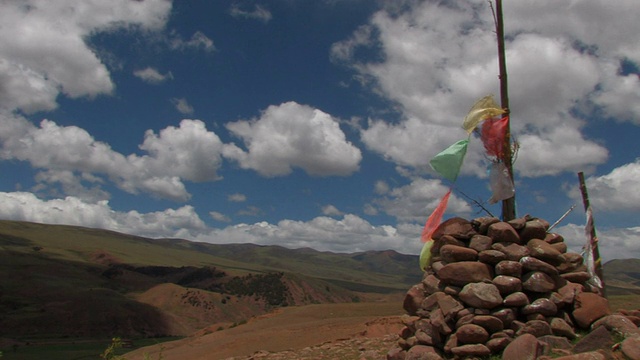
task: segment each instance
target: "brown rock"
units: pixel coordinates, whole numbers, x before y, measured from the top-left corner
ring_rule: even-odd
[[[522,242],[525,243],[532,239],[545,239],[547,234],[546,233],[547,228],[545,228],[546,222],[539,221],[538,219],[534,219],[536,220],[527,221],[523,229],[519,233]]]
[[[425,275],[422,280],[422,284],[424,288],[425,293],[428,294],[432,294],[436,292],[440,291],[440,280],[433,274],[425,274]]]
[[[558,288],[557,291],[561,298],[563,302],[567,305],[573,305],[576,295],[584,291],[584,285],[568,282],[563,286]]]
[[[640,329],[629,319],[626,316],[615,314],[611,315],[605,316],[604,317],[594,322],[591,327],[595,328],[599,326],[604,326],[608,330],[622,335],[625,337],[640,336]]]
[[[592,352],[581,353],[570,355],[560,357],[553,359],[556,360],[605,360],[607,357],[600,352],[596,351],[592,351]]]
[[[508,260],[519,261],[522,257],[530,255],[529,249],[525,246],[514,243],[506,243],[502,242],[498,243],[497,242],[492,245],[492,249],[497,250],[506,254]]]
[[[489,339],[489,334],[486,329],[478,325],[472,324],[466,324],[458,328],[456,332],[456,336],[459,344],[463,344],[484,343]]]
[[[582,328],[587,329],[593,322],[610,313],[609,307],[607,299],[593,293],[582,292],[576,296],[574,304],[575,309],[572,314],[578,326]]]
[[[550,335],[546,335],[538,338],[539,342],[545,343],[550,347],[549,351],[544,351],[544,353],[549,353],[551,349],[562,349],[567,350],[572,348],[572,344],[565,337],[559,336]]]
[[[521,314],[527,315],[537,313],[543,315],[544,317],[555,316],[558,311],[557,307],[552,301],[547,298],[541,298],[534,300],[531,304],[524,306],[521,310]]]
[[[495,265],[495,271],[496,275],[503,275],[516,277],[520,278],[522,275],[522,265],[519,261],[504,260]]]
[[[443,297],[448,296],[443,292],[437,292],[435,293],[430,295],[426,297],[423,301],[420,306],[422,310],[430,311],[434,309],[438,306],[438,300]]]
[[[388,360],[406,360],[406,351],[399,347],[395,347],[397,348],[393,348],[387,353],[386,358]]]
[[[456,298],[461,290],[461,287],[457,286],[450,285],[446,285],[443,290],[445,293],[451,296],[456,296]]]
[[[520,231],[520,230],[524,229],[525,225],[526,225],[527,219],[526,217],[521,217],[523,218],[519,218],[513,219],[508,221],[508,224],[512,226],[516,231]]]
[[[574,345],[574,353],[580,353],[594,351],[601,349],[609,348],[615,343],[613,338],[609,331],[602,327],[598,327],[583,337],[579,342]]]
[[[520,244],[521,242],[520,238],[517,232],[509,223],[505,222],[498,222],[489,226],[487,233],[487,236],[491,237],[495,242],[499,242],[514,243]]]
[[[473,323],[473,320],[476,316],[473,314],[469,314],[459,318],[456,322],[455,327],[458,328],[466,324],[470,324]]]
[[[470,283],[464,286],[459,295],[460,299],[466,304],[475,308],[486,309],[492,309],[502,304],[503,299],[501,296],[499,291],[495,285],[488,283],[481,283]]]
[[[505,349],[502,356],[502,360],[536,360],[540,354],[541,356],[541,347],[535,336],[530,334],[523,334],[514,339]]]
[[[624,340],[621,344],[621,351],[628,359],[633,360],[640,360],[640,337],[629,337]]]
[[[487,356],[491,354],[489,348],[482,344],[468,344],[452,348],[451,351],[455,356],[460,358],[477,357],[482,357]]]
[[[445,265],[443,268],[438,271],[437,275],[443,283],[448,284],[463,286],[468,283],[473,282],[489,281],[493,278],[492,269],[489,265],[479,262],[458,262]]]
[[[446,319],[440,309],[435,309],[429,314],[429,318],[433,326],[440,334],[444,335],[448,335],[453,332],[452,327],[452,323],[451,319]]]
[[[560,235],[555,233],[547,233],[544,238],[544,241],[550,244],[564,242],[564,238]]]
[[[522,282],[520,278],[509,276],[502,275],[498,275],[491,281],[498,289],[501,295],[507,295],[512,293],[522,291]]]
[[[422,302],[425,298],[425,293],[423,284],[419,284],[415,285],[409,289],[406,295],[403,303],[403,307],[409,315],[417,315],[417,310],[420,309]]]
[[[520,259],[520,263],[522,267],[525,272],[534,271],[540,271],[548,274],[552,276],[560,274],[556,267],[546,262],[531,256],[525,256]]]
[[[478,234],[485,235],[487,234],[489,226],[500,221],[498,218],[494,217],[481,217],[473,220],[472,223],[473,227],[475,228],[478,233]]]
[[[573,271],[575,272],[570,272],[561,274],[561,277],[566,280],[570,282],[576,283],[580,283],[581,284],[587,282],[591,277],[587,272],[583,271]]]
[[[455,316],[458,312],[464,309],[464,306],[458,301],[448,294],[438,299],[437,303],[445,318],[451,318]]]
[[[567,252],[568,248],[566,244],[567,243],[562,242],[558,242],[560,243],[555,243],[550,245],[555,248],[557,250],[562,254],[564,254]]]
[[[478,252],[491,249],[491,245],[493,244],[493,239],[490,237],[483,235],[477,234],[472,237],[469,244],[469,248],[476,250]]]
[[[453,245],[465,247],[465,245],[464,241],[462,241],[450,235],[445,234],[438,239],[434,241],[434,243],[431,249],[431,254],[436,255],[440,254],[441,250],[442,247],[446,245]]]
[[[447,340],[445,344],[443,349],[445,352],[446,353],[451,353],[451,349],[458,346],[459,345],[458,342],[456,334],[455,333],[451,335],[450,335]]]
[[[532,256],[541,260],[558,265],[564,262],[565,260],[562,254],[550,244],[540,239],[533,239],[527,242],[527,247],[531,255]]]
[[[523,282],[522,285],[525,290],[538,293],[543,293],[550,292],[554,290],[556,286],[555,281],[550,276],[545,273],[537,271],[533,271],[525,274],[522,279]]]
[[[490,249],[486,250],[484,250],[478,253],[478,260],[484,263],[494,265],[502,261],[507,259],[507,255],[504,253],[496,250]]]
[[[461,246],[448,244],[441,247],[440,251],[440,255],[443,261],[450,263],[462,261],[473,261],[477,260],[478,256],[478,252],[473,249]]]
[[[445,221],[439,225],[433,233],[432,237],[435,241],[444,235],[449,235],[461,240],[467,240],[471,238],[476,233],[472,225],[468,220],[459,217],[455,217]]]
[[[516,310],[512,308],[503,308],[492,311],[491,315],[496,317],[500,319],[502,321],[505,328],[509,328],[514,321],[516,320],[517,316]]]
[[[495,354],[499,353],[506,348],[506,347],[512,340],[511,338],[505,337],[501,337],[497,338],[493,338],[488,341],[487,341],[485,345],[490,349],[493,354]]]
[[[565,261],[557,266],[558,271],[561,273],[571,272],[576,270],[583,265],[584,259],[580,254],[568,252],[568,253],[563,254]]]
[[[441,359],[437,351],[434,347],[423,345],[415,345],[408,350],[406,355],[405,360],[434,360]]]
[[[564,337],[570,339],[575,339],[576,335],[574,330],[572,326],[563,319],[561,318],[555,317],[550,320],[550,326],[553,334],[555,335]]]
[[[525,293],[521,292],[515,292],[508,295],[504,298],[503,304],[504,306],[513,307],[521,307],[530,304],[528,297]]]
[[[500,319],[494,316],[488,315],[477,315],[472,320],[473,324],[478,325],[484,328],[489,334],[493,334],[500,331],[504,330],[504,325]]]
[[[536,338],[542,336],[547,335],[551,335],[552,331],[550,325],[546,321],[542,320],[530,320],[525,323],[524,327],[520,329],[517,333],[517,335],[521,335],[526,333],[534,335]]]

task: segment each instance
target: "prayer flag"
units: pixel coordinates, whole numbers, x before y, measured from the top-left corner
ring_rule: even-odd
[[[441,221],[447,207],[448,201],[452,191],[450,188],[449,190],[443,197],[438,205],[434,210],[427,220],[421,236],[421,241],[424,242],[432,241],[431,237],[436,229],[439,225]]]
[[[495,102],[492,95],[488,95],[477,101],[472,107],[469,112],[465,117],[462,128],[463,127],[470,135],[480,122],[489,118],[497,116],[506,112],[502,109]]]
[[[500,201],[508,199],[515,195],[515,191],[513,182],[505,165],[501,162],[496,162],[492,164],[490,172],[490,186],[492,191],[492,195],[488,202],[494,204]]]
[[[426,271],[426,268],[431,265],[431,259],[432,255],[431,253],[431,249],[434,244],[434,240],[430,240],[432,241],[429,241],[424,244],[420,254],[419,261],[420,268],[422,271]]]
[[[466,140],[461,140],[452,145],[431,159],[430,163],[431,167],[445,178],[453,182],[455,181],[459,173],[466,153],[469,140],[465,139]]]
[[[503,117],[487,119],[482,125],[481,134],[481,139],[486,151],[489,156],[494,156],[500,159],[504,154],[504,145],[509,119],[508,115]]]

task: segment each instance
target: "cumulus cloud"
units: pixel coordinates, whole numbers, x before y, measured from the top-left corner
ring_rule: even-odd
[[[104,175],[125,191],[132,193],[145,192],[158,197],[181,201],[187,200],[190,196],[186,190],[183,180],[198,182],[216,180],[220,178],[216,173],[222,162],[221,153],[223,145],[216,134],[207,130],[203,122],[198,120],[182,120],[179,127],[170,126],[162,130],[157,134],[150,130],[146,132],[144,141],[139,148],[148,153],[144,155],[131,154],[126,156],[113,150],[108,144],[96,140],[84,130],[75,126],[60,126],[49,120],[43,120],[38,128],[24,118],[14,114],[0,113],[0,158],[7,160],[17,160],[26,161],[36,168],[52,170]]]
[[[239,193],[235,193],[228,196],[228,201],[235,202],[245,202],[247,199],[246,195]]]
[[[171,8],[171,2],[164,0],[140,1],[118,0],[108,3],[96,2],[88,3],[62,0],[53,2],[31,0],[2,2],[0,6],[0,22],[4,25],[0,30],[0,79],[3,84],[0,88],[0,106],[9,110],[19,109],[27,113],[45,110],[54,110],[57,106],[56,98],[61,93],[73,98],[112,93],[115,87],[105,66],[84,41],[93,33],[125,27],[135,27],[152,30],[157,30],[164,26]]]
[[[440,180],[430,180],[418,178],[413,180],[410,184],[403,186],[391,189],[383,196],[373,201],[374,205],[380,210],[391,216],[395,217],[399,222],[412,223],[423,223],[440,202],[442,198],[450,188],[442,184]],[[458,216],[463,216],[471,213],[471,206],[454,194],[453,193],[449,200],[447,211],[449,213],[454,213]]]
[[[322,214],[326,216],[342,216],[345,214],[333,205],[326,205],[322,207]]]
[[[640,101],[640,80],[636,74],[624,74],[620,71],[623,60],[638,65],[640,56],[633,39],[625,35],[640,26],[635,23],[634,1],[623,1],[612,7],[597,1],[563,4],[557,8],[554,2],[545,1],[523,4],[505,4],[507,54],[513,131],[521,147],[516,168],[521,176],[534,177],[594,167],[605,162],[608,156],[607,150],[597,141],[587,138],[583,132],[585,122],[581,114],[599,112],[619,120],[637,121]],[[361,138],[368,148],[401,165],[421,168],[438,152],[463,136],[460,127],[463,117],[475,100],[487,94],[498,94],[497,50],[492,16],[486,1],[476,0],[444,4],[430,1],[409,2],[407,7],[390,6],[379,11],[350,37],[332,46],[331,55],[333,60],[351,67],[358,78],[375,92],[395,102],[402,115],[401,122],[390,122],[384,119],[372,119],[361,131]],[[467,157],[462,173],[484,176],[483,157]],[[628,24],[630,28],[604,26],[603,16],[617,23]],[[554,13],[542,20],[533,14]]]
[[[616,212],[631,211],[640,211],[640,192],[636,190],[640,188],[640,157],[632,163],[629,163],[614,169],[610,173],[600,176],[593,176],[589,177],[585,180],[589,195],[590,204],[600,211],[612,211]],[[581,199],[581,195],[578,188],[573,187],[569,193],[570,197],[577,200]]]
[[[171,101],[178,111],[179,112],[186,115],[194,113],[194,109],[188,102],[185,98],[172,98]]]
[[[615,259],[640,258],[640,227],[632,227],[628,228],[608,229],[598,228],[598,236],[599,240],[598,245],[599,252],[604,262]],[[556,229],[557,233],[563,236],[570,251],[580,253],[586,244],[587,238],[585,232],[584,224],[580,225],[574,224],[569,224]]]
[[[216,211],[212,211],[208,213],[211,217],[213,219],[220,222],[231,222],[231,218],[224,214]]]
[[[256,119],[239,121],[226,124],[227,129],[233,134],[243,140],[247,152],[234,144],[226,144],[223,153],[225,157],[236,161],[243,169],[252,169],[264,176],[272,177],[290,174],[296,166],[311,175],[320,176],[340,175],[345,176],[357,171],[362,157],[360,150],[347,140],[336,119],[320,110],[293,102],[288,102],[283,104],[270,106]]]
[[[170,71],[165,74],[161,74],[156,68],[148,67],[143,69],[134,71],[133,74],[137,77],[146,82],[152,84],[159,84],[167,80],[173,79],[173,75]]]
[[[174,50],[195,50],[202,49],[203,51],[210,52],[215,51],[214,41],[212,40],[200,31],[196,31],[189,40],[185,40],[174,32],[170,34],[169,40],[168,40],[170,48]]]
[[[242,10],[239,4],[233,3],[230,8],[229,13],[235,18],[244,18],[257,20],[262,22],[267,23],[272,19],[272,15],[270,11],[262,6],[258,4],[255,5],[253,10],[251,11]]]

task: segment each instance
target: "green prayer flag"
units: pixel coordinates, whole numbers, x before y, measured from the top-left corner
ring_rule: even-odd
[[[465,157],[469,139],[461,140],[450,146],[430,160],[430,164],[432,168],[445,178],[453,182],[455,181],[460,171],[464,157]]]

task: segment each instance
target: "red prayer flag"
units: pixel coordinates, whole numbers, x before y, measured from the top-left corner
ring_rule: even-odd
[[[503,149],[509,119],[508,115],[501,118],[493,118],[485,120],[482,126],[481,133],[481,139],[488,155],[497,157],[498,158],[502,158],[504,154]]]
[[[448,200],[452,191],[450,188],[449,191],[445,194],[436,208],[432,213],[427,220],[421,236],[421,241],[424,242],[430,241],[433,234],[436,229],[439,225],[447,207]]]

